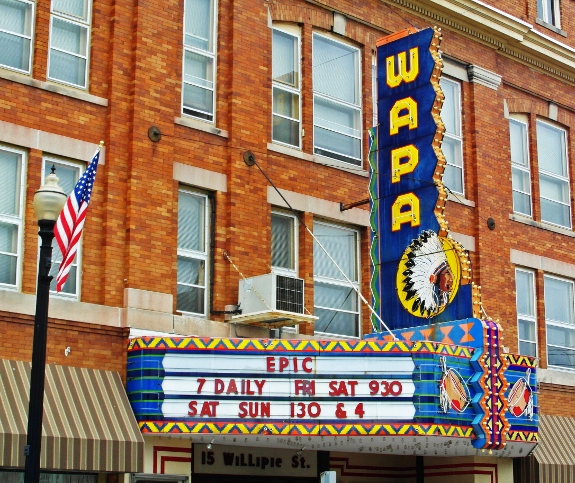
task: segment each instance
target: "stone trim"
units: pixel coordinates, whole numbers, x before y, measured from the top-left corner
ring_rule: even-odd
[[[521,250],[511,249],[510,254],[510,260],[512,264],[536,270],[541,270],[547,273],[561,276],[573,279],[575,272],[575,265],[561,261],[542,256],[520,251]]]
[[[106,107],[108,106],[108,99],[95,96],[85,92],[58,84],[40,81],[29,76],[14,72],[0,69],[0,78],[21,84],[73,98],[101,106]]]
[[[50,154],[87,162],[91,161],[98,146],[97,144],[92,143],[23,126],[4,121],[0,121],[0,142],[30,149],[36,149],[46,154]],[[103,146],[100,153],[99,165],[105,164],[106,154],[105,146]]]
[[[539,18],[536,18],[535,22],[539,25],[552,31],[564,37],[567,37],[567,33],[560,28],[548,23],[543,20]]]
[[[456,241],[462,245],[465,250],[472,252],[476,251],[476,246],[475,237],[455,232],[450,232],[451,237]]]
[[[530,218],[523,216],[515,214],[510,214],[509,217],[510,220],[531,226],[563,235],[575,238],[575,232],[565,228],[546,223],[538,222]]]
[[[367,177],[369,176],[369,172],[361,167],[352,165],[348,163],[320,155],[314,154],[312,161],[319,164],[349,172],[360,176]]]
[[[279,190],[294,210],[304,212],[311,213],[326,219],[344,223],[361,227],[370,227],[370,211],[358,208],[354,208],[344,211],[340,211],[340,203],[330,201],[291,191],[281,189]],[[283,199],[272,186],[268,186],[267,191],[267,201],[272,205],[283,208],[287,208]],[[349,200],[341,200],[344,202]]]
[[[475,207],[475,202],[464,198],[460,195],[456,195],[448,192],[447,199],[447,201],[451,201],[460,204],[473,208]]]
[[[558,385],[575,387],[575,373],[553,369],[545,369],[537,368],[537,383]]]
[[[173,310],[173,295],[132,288],[124,288],[124,307],[146,310],[152,310],[172,314]]]
[[[173,176],[176,181],[192,186],[212,191],[227,192],[227,175],[204,169],[183,164],[178,162],[174,162],[173,169]]]
[[[502,76],[495,73],[489,71],[479,66],[475,65],[470,65],[467,67],[470,82],[479,84],[487,87],[494,90],[497,90],[501,84]]]
[[[463,82],[469,82],[468,67],[467,65],[460,62],[452,59],[444,55],[442,55],[443,68],[442,71],[443,74]]]
[[[267,143],[267,150],[272,152],[281,154],[297,158],[302,160],[309,161],[313,161],[314,160],[312,155],[307,154],[300,150],[277,144],[273,143]]]
[[[177,117],[173,120],[175,124],[205,132],[219,136],[227,139],[229,136],[228,131],[223,130],[218,128],[213,125],[199,121],[189,118]]]

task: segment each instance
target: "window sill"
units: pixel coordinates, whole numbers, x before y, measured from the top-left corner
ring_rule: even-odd
[[[345,171],[365,177],[369,177],[369,172],[358,166],[357,167],[347,163],[330,158],[315,154],[314,153],[312,161],[316,163]]]
[[[268,151],[270,151],[286,155],[307,161],[313,162],[345,171],[367,177],[369,176],[369,172],[360,167],[356,167],[350,164],[319,155],[311,155],[303,152],[297,149],[286,146],[273,143],[268,143],[267,146]]]
[[[268,151],[270,151],[286,155],[300,159],[313,162],[313,156],[305,153],[297,149],[286,146],[273,143],[268,143],[267,146]]]
[[[62,292],[50,291],[49,293],[50,299],[58,299],[66,301],[79,302],[79,298],[78,295],[74,294],[66,294]]]
[[[18,292],[19,292],[19,289],[15,286],[0,284],[0,291]]]
[[[475,202],[466,199],[461,196],[463,195],[455,195],[449,192],[448,191],[447,200],[448,201],[450,201],[470,207],[475,208]]]
[[[575,387],[575,373],[567,369],[562,370],[554,368],[552,369],[537,369],[537,382],[542,383],[558,385]]]
[[[549,224],[535,221],[533,219],[529,218],[516,214],[510,214],[509,219],[520,223],[539,228],[548,231],[575,238],[575,233],[569,229],[563,228]]]
[[[182,126],[187,127],[205,132],[219,136],[227,139],[229,136],[228,131],[216,128],[216,127],[210,124],[199,121],[189,118],[179,117],[174,118],[174,123]]]
[[[0,69],[0,78],[14,82],[62,95],[101,106],[108,107],[108,100],[104,98],[98,97],[75,89],[52,83],[40,81],[23,74]]]
[[[551,24],[550,24],[539,18],[536,18],[536,24],[537,24],[554,32],[565,37],[567,37],[567,33],[561,29]]]

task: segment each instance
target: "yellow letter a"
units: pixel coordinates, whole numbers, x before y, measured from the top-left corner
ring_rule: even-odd
[[[419,199],[412,193],[408,193],[403,195],[398,196],[391,208],[392,214],[392,230],[393,232],[401,230],[401,225],[405,223],[410,223],[412,227],[419,226],[420,222],[420,215],[419,217],[420,210],[419,205],[420,207]],[[408,211],[401,211],[405,207],[409,207]]]
[[[390,135],[397,134],[400,127],[404,126],[408,126],[410,130],[418,128],[418,122],[417,103],[411,98],[405,98],[395,102],[390,111]],[[404,114],[400,114],[406,110],[408,111]]]

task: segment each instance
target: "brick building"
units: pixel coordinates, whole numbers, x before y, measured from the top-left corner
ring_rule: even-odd
[[[546,435],[557,444],[558,432],[575,428],[575,410],[570,403],[575,393],[575,272],[573,198],[575,103],[575,4],[566,0],[512,2],[371,0],[365,2],[298,0],[172,0],[139,2],[100,0],[0,0],[0,261],[0,354],[3,359],[30,361],[38,246],[37,227],[30,200],[53,164],[64,190],[70,191],[101,140],[105,141],[81,248],[63,293],[51,293],[48,364],[117,372],[125,382],[127,335],[166,334],[218,337],[278,337],[267,328],[247,323],[224,323],[225,313],[240,301],[239,280],[272,273],[304,279],[304,317],[280,331],[283,338],[360,338],[371,331],[370,313],[342,275],[330,266],[306,227],[328,246],[354,286],[370,301],[369,205],[363,203],[343,211],[339,208],[368,198],[368,128],[375,124],[375,41],[406,27],[442,29],[443,88],[446,98],[442,113],[447,132],[442,146],[448,163],[443,180],[450,191],[445,212],[454,238],[470,253],[474,282],[482,287],[483,308],[505,328],[505,345],[513,352],[538,357],[539,414],[550,416]],[[331,452],[331,465],[345,481],[416,481],[416,458]],[[146,473],[190,475],[190,440],[146,437],[143,468]],[[459,475],[479,483],[484,472],[511,482],[512,460],[475,456],[458,460]],[[456,476],[450,460],[426,459],[426,481]],[[93,473],[141,471],[136,467],[111,469],[90,467]],[[22,460],[5,458],[4,467],[21,466]],[[52,466],[67,471],[88,471],[88,467]],[[515,477],[526,472],[520,461],[515,463]],[[546,460],[536,460],[542,476]]]

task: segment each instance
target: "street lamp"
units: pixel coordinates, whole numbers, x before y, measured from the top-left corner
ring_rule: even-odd
[[[54,237],[54,225],[66,201],[67,196],[58,184],[58,179],[53,165],[52,171],[46,178],[45,184],[34,194],[34,209],[38,222],[41,242],[38,272],[36,306],[33,341],[28,419],[27,442],[25,448],[26,459],[25,464],[24,483],[39,483],[44,390],[47,334],[50,283],[53,277],[49,275],[52,262],[52,241]]]

